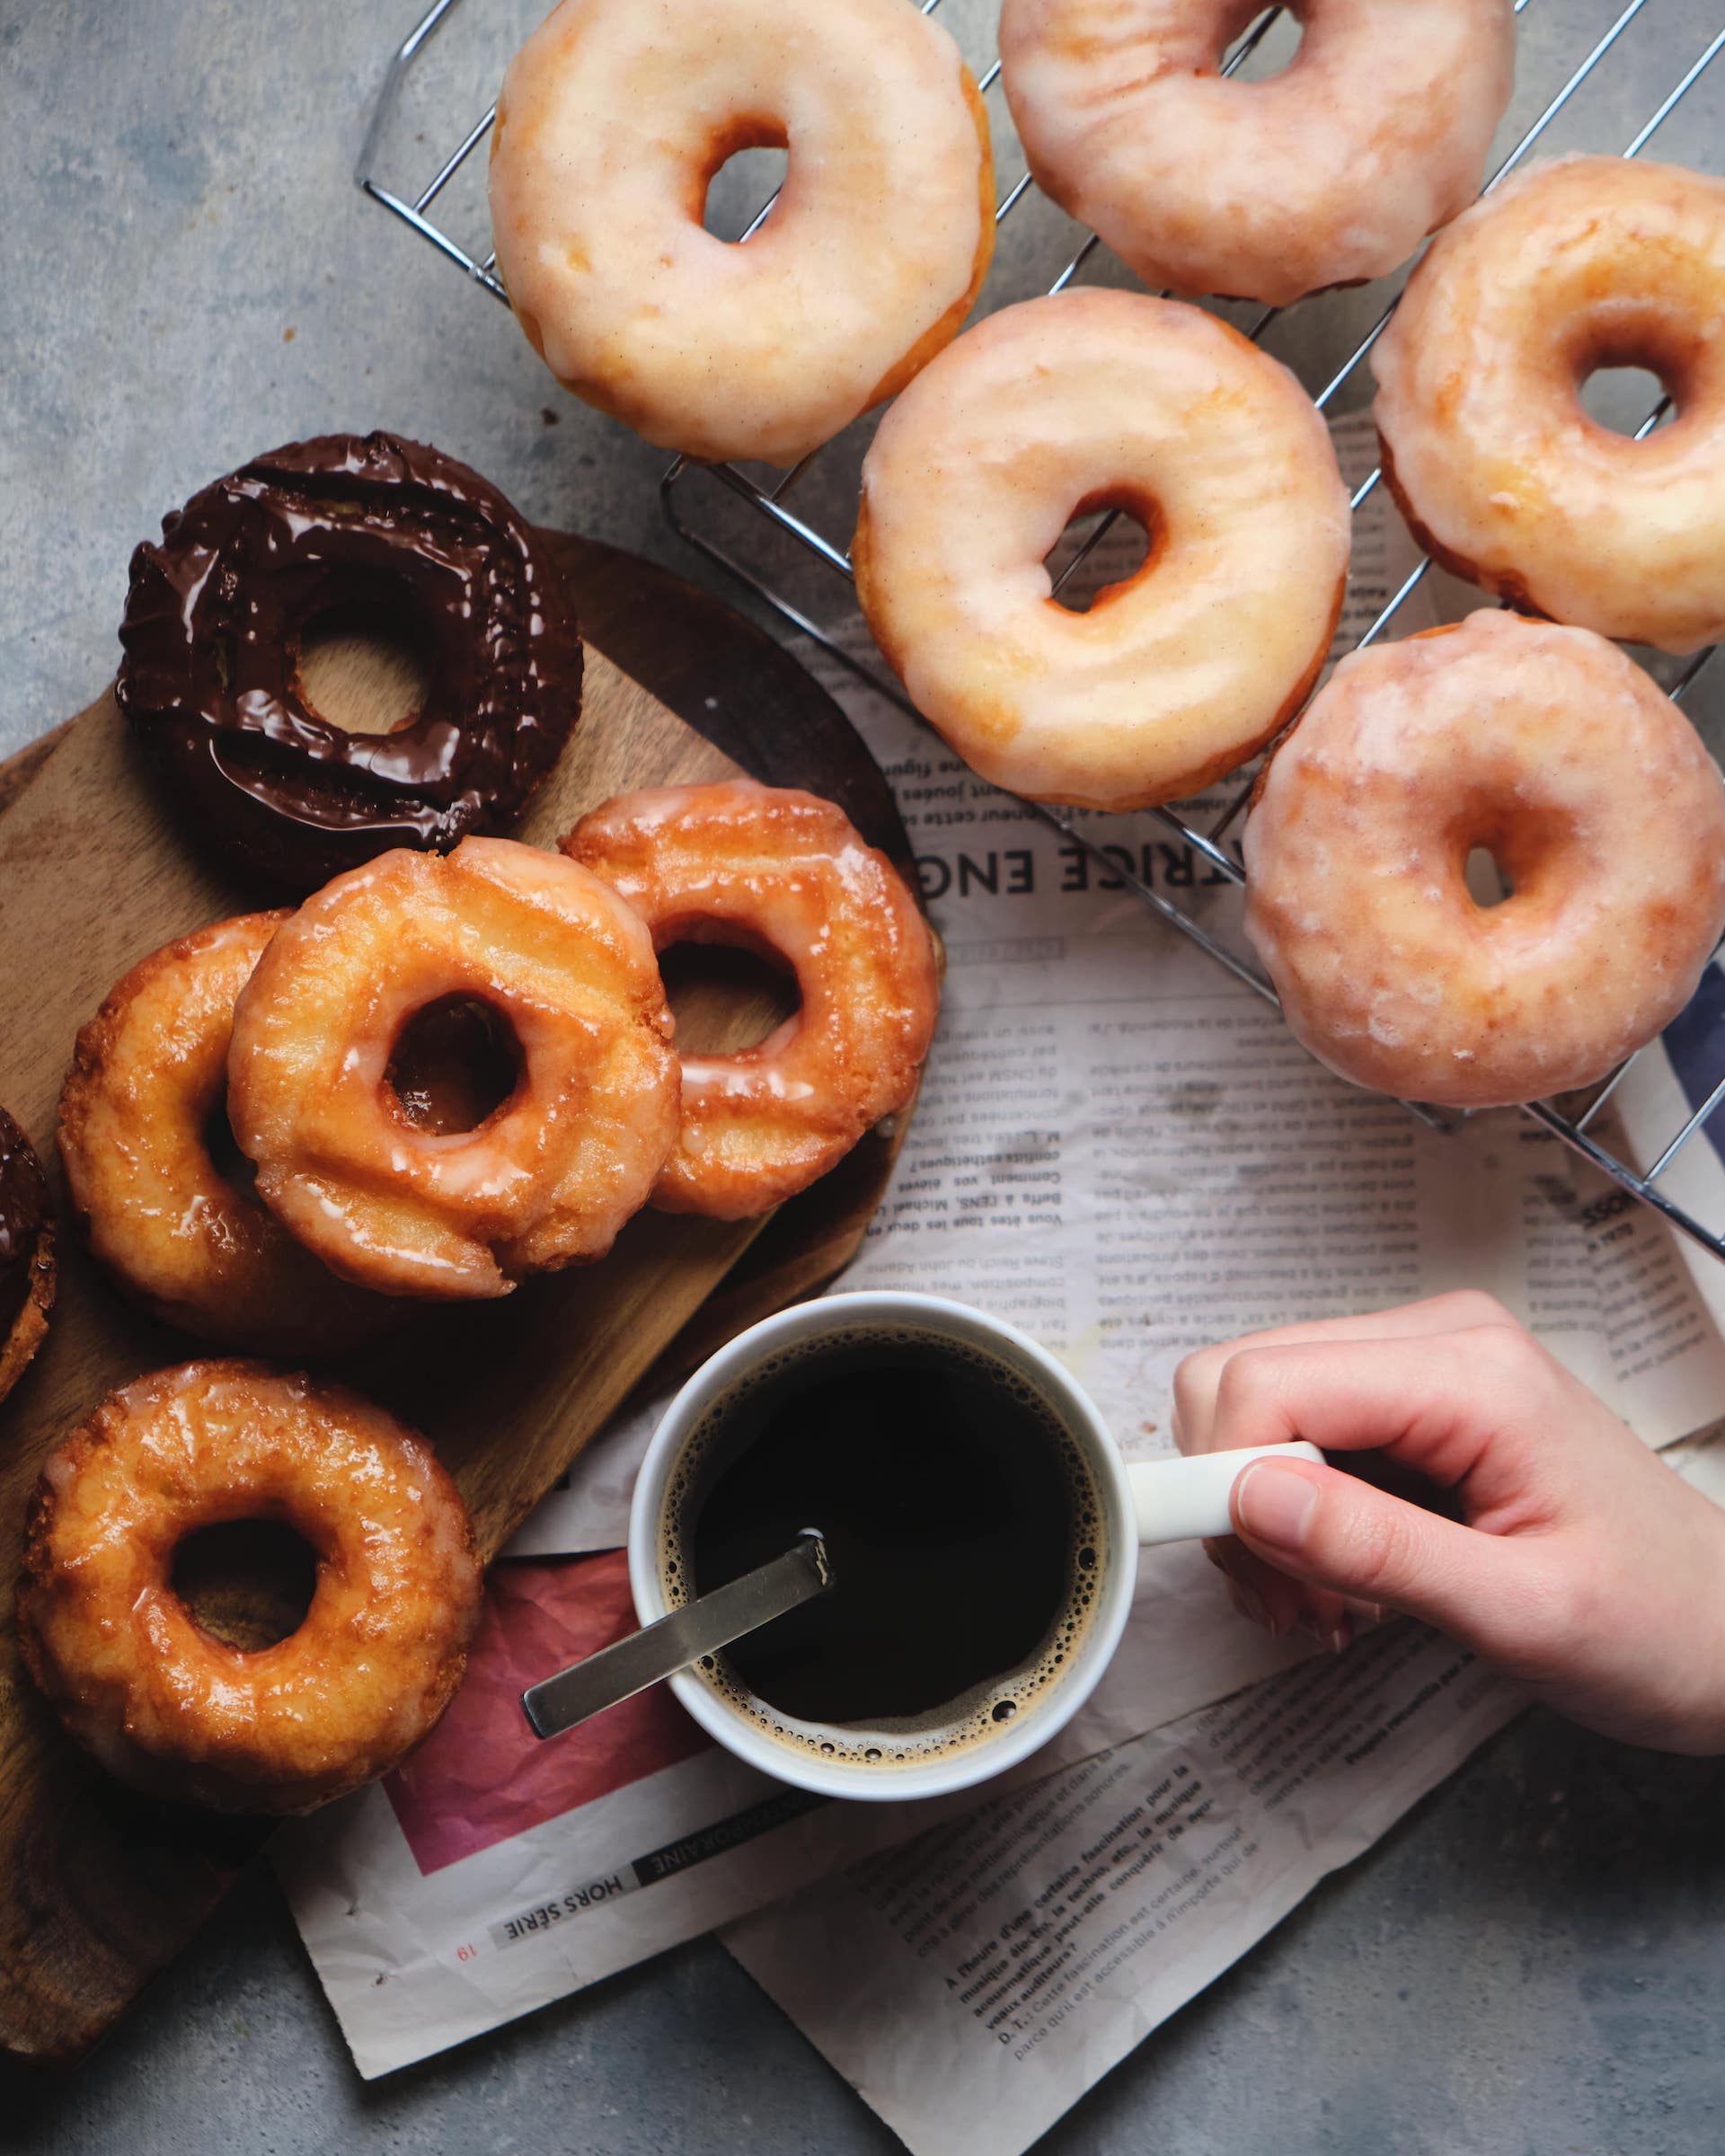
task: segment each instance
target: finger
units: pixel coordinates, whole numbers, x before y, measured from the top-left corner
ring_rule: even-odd
[[[1496,1534],[1549,1523],[1565,1499],[1558,1475],[1563,1430],[1576,1422],[1575,1383],[1520,1330],[1485,1327],[1417,1341],[1358,1341],[1245,1350],[1231,1358],[1219,1381],[1210,1449],[1224,1451],[1305,1438],[1331,1453],[1376,1452],[1445,1489],[1459,1490],[1469,1522]]]
[[[1238,1353],[1270,1347],[1316,1345],[1328,1342],[1421,1338],[1491,1324],[1514,1328],[1515,1321],[1497,1300],[1478,1291],[1462,1290],[1385,1310],[1268,1330],[1201,1349],[1183,1358],[1174,1373],[1172,1425],[1176,1443],[1188,1454],[1215,1449],[1209,1441],[1217,1386],[1225,1364]]]
[[[1376,1602],[1423,1620],[1488,1654],[1508,1646],[1520,1652],[1545,1617],[1540,1568],[1527,1562],[1526,1546],[1456,1524],[1329,1469],[1305,1462],[1256,1461],[1241,1474],[1230,1497],[1235,1531],[1253,1553],[1280,1571],[1335,1594]]]
[[[1349,1598],[1295,1578],[1269,1564],[1234,1535],[1206,1545],[1223,1575],[1234,1610],[1279,1638],[1300,1632],[1334,1652],[1346,1644],[1357,1622],[1362,1629],[1379,1621],[1382,1612],[1375,1605]]]

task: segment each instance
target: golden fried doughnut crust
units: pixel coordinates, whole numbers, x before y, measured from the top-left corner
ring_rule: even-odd
[[[459,1683],[480,1603],[482,1577],[462,1499],[428,1445],[380,1409],[336,1385],[234,1360],[194,1362],[146,1376],[111,1398],[49,1455],[31,1507],[17,1608],[25,1665],[74,1737],[117,1777],[154,1795],[227,1810],[271,1813],[311,1810],[386,1771],[430,1730]],[[203,1630],[172,1586],[174,1551],[190,1533],[217,1522],[279,1519],[298,1532],[318,1554],[316,1591],[299,1629],[256,1653],[233,1648]]]
[[[289,1231],[344,1277],[400,1294],[435,1299],[501,1296],[525,1274],[604,1256],[624,1221],[644,1203],[676,1136],[679,1097],[670,1018],[648,932],[610,887],[562,856],[505,839],[467,839],[447,857],[396,850],[333,880],[278,931],[237,1004],[228,1065],[230,1121],[241,1147],[256,1164],[258,1194]],[[522,1065],[513,1091],[471,1131],[435,1132],[411,1121],[390,1079],[391,1065],[410,1020],[449,997],[473,999],[509,1021]]]
[[[257,1199],[222,1173],[209,1150],[211,1118],[222,1114],[234,1003],[266,945],[290,912],[283,910],[232,918],[181,939],[146,957],[119,983],[77,1038],[74,1065],[61,1095],[58,1145],[69,1193],[94,1255],[139,1302],[164,1321],[222,1345],[275,1354],[333,1355],[381,1330],[395,1314],[390,1303],[338,1278],[294,1241]]]
[[[587,816],[563,842],[564,852],[614,886],[647,923],[659,950],[684,941],[730,943],[775,955],[795,970],[802,1007],[762,1044],[735,1055],[686,1057],[682,1064],[682,1127],[652,1194],[655,1206],[726,1218],[751,1217],[782,1202],[834,1167],[870,1127],[912,1099],[938,1017],[939,983],[933,940],[914,897],[884,854],[867,846],[839,808],[807,792],[743,782],[650,790],[623,796]]]

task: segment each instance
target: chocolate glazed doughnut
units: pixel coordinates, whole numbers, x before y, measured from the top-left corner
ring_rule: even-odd
[[[579,715],[582,658],[573,605],[560,575],[508,500],[473,471],[427,446],[376,433],[321,437],[276,450],[207,487],[164,522],[162,543],[139,545],[132,559],[117,698],[186,817],[244,870],[302,893],[392,847],[447,850],[466,835],[506,830],[557,758]],[[301,644],[310,623],[336,606],[409,616],[428,650],[431,685],[423,707],[389,734],[350,734],[314,710],[300,681]]]
[[[0,1109],[0,1399],[10,1392],[43,1340],[55,1293],[54,1224],[45,1174],[32,1146],[11,1116]]]

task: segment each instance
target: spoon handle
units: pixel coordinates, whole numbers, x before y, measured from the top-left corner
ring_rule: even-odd
[[[541,1739],[559,1735],[721,1648],[826,1590],[833,1578],[824,1543],[817,1532],[806,1529],[790,1551],[736,1580],[690,1603],[526,1690],[520,1698],[529,1726]]]

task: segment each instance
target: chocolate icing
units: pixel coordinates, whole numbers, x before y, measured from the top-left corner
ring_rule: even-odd
[[[255,874],[303,892],[393,846],[446,850],[467,834],[506,828],[556,760],[579,712],[581,649],[571,596],[512,505],[477,473],[432,448],[375,432],[367,437],[332,436],[281,447],[215,482],[164,521],[162,544],[142,543],[133,555],[117,698],[197,833]],[[335,606],[409,615],[429,651],[431,685],[423,708],[392,734],[353,735],[321,718],[305,701],[297,677],[301,640],[309,623]]]
[[[32,1146],[11,1116],[0,1109],[0,1335],[9,1330],[29,1294],[32,1267],[49,1208],[46,1177]]]

